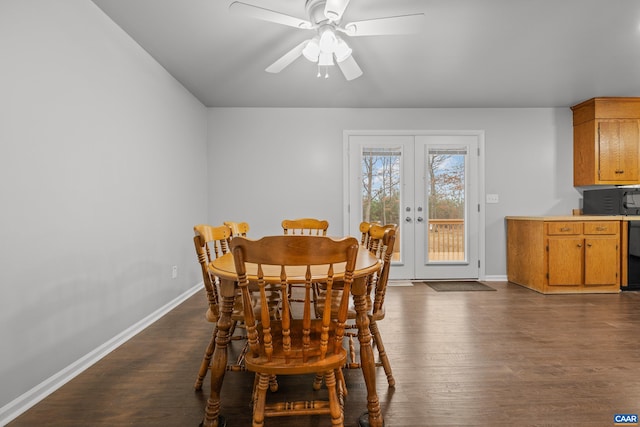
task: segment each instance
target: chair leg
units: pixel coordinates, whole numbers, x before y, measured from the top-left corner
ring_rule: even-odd
[[[264,426],[265,410],[266,394],[269,384],[270,374],[262,374],[256,373],[257,389],[255,394],[255,398],[253,406],[253,420],[252,427],[260,427]]]
[[[278,385],[277,376],[275,375],[270,375],[269,378],[269,390],[272,392],[277,392],[278,390]]]
[[[329,407],[331,418],[331,425],[334,427],[344,427],[344,418],[342,402],[338,395],[336,381],[335,370],[331,370],[325,373],[325,383],[327,387],[329,400]]]
[[[317,373],[314,380],[313,386],[313,390],[317,390],[316,391],[320,390],[322,386],[323,380],[324,375],[321,373]]]
[[[388,385],[391,387],[395,387],[395,380],[392,374],[391,366],[383,344],[382,338],[377,325],[377,322],[373,320],[370,320],[370,330],[372,334],[374,341],[378,351],[381,362],[387,377]]]
[[[231,326],[230,328],[229,335],[230,339],[234,339],[234,333],[237,325],[237,321],[233,321]]]
[[[341,368],[339,368],[335,370],[335,372],[337,381],[340,388],[339,391],[342,397],[341,401],[343,401],[343,398],[347,396],[348,392],[345,379]]]
[[[200,367],[196,381],[194,385],[195,390],[199,391],[202,389],[203,381],[210,366],[212,356],[215,350],[217,330],[219,330],[215,326],[212,337],[208,345]]]
[[[354,337],[358,335],[351,333],[348,334],[349,338],[349,353],[348,368],[353,369],[357,369],[361,368],[359,362],[356,362],[356,352],[354,342]]]
[[[345,379],[343,374],[342,369],[336,369],[335,372],[336,378],[341,395],[346,397],[348,393]],[[321,373],[317,373],[314,380],[313,386],[313,390],[317,391],[321,389],[324,379],[324,375]]]

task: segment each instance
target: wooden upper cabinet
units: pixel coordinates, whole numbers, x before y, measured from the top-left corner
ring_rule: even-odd
[[[639,127],[639,122],[636,120],[624,120],[608,121],[598,121],[600,177],[600,181],[630,181],[637,182],[639,179],[638,171],[639,149],[639,140],[640,136]]]
[[[573,107],[574,147],[574,186],[582,186],[602,184],[617,185],[640,184],[639,162],[640,158],[640,98],[594,98]]]

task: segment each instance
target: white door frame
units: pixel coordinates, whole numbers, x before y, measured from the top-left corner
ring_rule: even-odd
[[[486,262],[485,239],[486,230],[485,223],[485,163],[484,159],[485,145],[485,135],[483,130],[343,130],[343,234],[355,236],[359,237],[359,230],[350,230],[350,206],[349,181],[351,172],[349,166],[349,138],[352,136],[386,136],[395,135],[416,137],[421,136],[454,135],[470,135],[478,137],[478,147],[479,151],[478,162],[478,203],[480,208],[478,229],[479,237],[479,252],[478,256],[480,261],[479,274],[479,280],[483,280],[486,278],[485,267]]]

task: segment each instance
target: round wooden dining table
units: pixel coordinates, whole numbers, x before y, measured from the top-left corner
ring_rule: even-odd
[[[208,266],[212,275],[217,276],[220,280],[220,295],[222,300],[221,311],[217,326],[216,345],[211,364],[211,393],[206,406],[203,427],[218,427],[220,416],[220,395],[227,365],[227,349],[230,339],[229,331],[232,324],[231,318],[236,294],[238,276],[235,267],[234,258],[230,252],[216,259]],[[363,246],[359,246],[354,273],[354,279],[351,290],[356,312],[356,324],[359,331],[358,336],[360,344],[361,369],[367,390],[367,415],[361,417],[361,424],[377,427],[383,427],[383,419],[377,394],[375,376],[375,360],[371,344],[372,338],[369,328],[369,319],[367,313],[366,289],[367,277],[378,270],[381,266],[379,259]],[[267,282],[278,284],[280,280],[278,266],[273,273],[265,272]],[[333,267],[337,279],[341,274],[340,267],[344,272],[344,265],[337,264]],[[247,265],[249,280],[252,275],[251,266]],[[314,280],[320,280],[321,276],[314,276]],[[301,278],[304,278],[304,271],[301,271]]]

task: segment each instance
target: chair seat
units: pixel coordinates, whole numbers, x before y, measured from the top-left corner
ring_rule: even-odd
[[[282,321],[271,321],[271,331],[274,337],[273,346],[273,352],[269,361],[266,355],[261,325],[257,328],[260,339],[260,354],[256,356],[249,352],[245,357],[245,363],[248,370],[256,372],[280,375],[292,375],[322,372],[342,367],[346,362],[347,354],[346,349],[341,345],[334,354],[333,342],[329,341],[327,345],[327,352],[324,358],[320,358],[320,350],[321,320],[317,319],[312,320],[308,351],[307,352],[307,361],[303,360],[302,343],[302,319],[293,319],[291,323],[291,352],[286,356],[283,349],[281,330],[282,330]],[[329,329],[334,330],[333,324]]]

